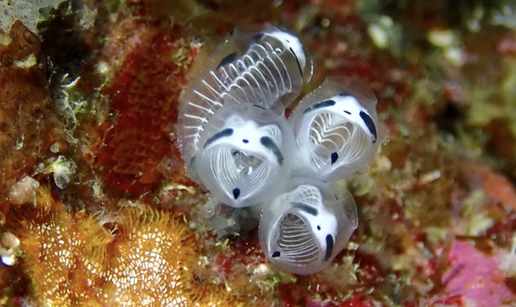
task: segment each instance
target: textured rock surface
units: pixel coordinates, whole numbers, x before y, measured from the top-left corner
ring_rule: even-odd
[[[516,222],[514,96],[516,69],[516,29],[513,22],[516,9],[509,1],[481,1],[473,6],[464,0],[458,8],[445,1],[428,2],[377,1],[191,1],[130,0],[66,2],[38,25],[38,37],[18,21],[0,43],[0,253],[5,265],[0,266],[1,303],[13,306],[296,306],[485,306],[488,301],[509,307],[516,299]],[[376,93],[384,141],[374,163],[345,183],[357,201],[361,221],[347,248],[338,255],[331,267],[317,274],[300,278],[266,263],[253,228],[252,212],[209,207],[209,194],[189,180],[174,144],[178,97],[190,81],[189,73],[205,61],[214,42],[237,26],[268,22],[296,33],[312,53],[317,70],[305,93],[311,91],[329,75],[344,75],[360,79]]]

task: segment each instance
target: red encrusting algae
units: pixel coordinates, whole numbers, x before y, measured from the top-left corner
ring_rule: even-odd
[[[99,139],[92,150],[96,153],[93,165],[100,173],[104,183],[110,188],[136,196],[152,191],[163,183],[164,177],[168,181],[192,184],[184,172],[182,164],[173,140],[177,115],[178,98],[185,84],[189,65],[195,56],[197,47],[190,43],[193,38],[185,37],[182,25],[163,26],[160,22],[128,19],[115,26],[130,42],[126,44],[120,41],[108,42],[103,52],[107,62],[115,70],[113,80],[101,91],[110,98],[110,117],[100,127]]]

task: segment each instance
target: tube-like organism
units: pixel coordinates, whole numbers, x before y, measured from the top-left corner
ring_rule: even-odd
[[[282,103],[284,107],[289,105],[301,92],[305,80],[310,79],[312,72],[312,63],[298,38],[291,34],[272,27],[263,31],[247,33],[237,29],[231,38],[227,39],[219,46],[210,60],[187,89],[181,99],[177,128],[179,148],[183,158],[188,165],[199,148],[199,143],[206,124],[217,110],[221,108],[228,95],[237,95],[240,103],[250,103],[269,108],[275,103]],[[248,87],[256,90],[247,91]]]
[[[370,89],[357,81],[342,77],[332,77],[326,79],[322,85],[302,99],[288,120],[293,127],[298,149],[296,157],[296,175],[308,176],[322,180],[334,180],[341,179],[362,168],[372,160],[379,147],[379,122],[376,110],[376,98]]]
[[[285,191],[274,199],[270,204],[264,205],[263,212],[260,222],[259,236],[261,246],[268,260],[284,270],[300,275],[306,275],[318,272],[327,267],[338,253],[345,247],[352,233],[358,224],[358,218],[355,203],[350,193],[346,189],[337,194],[331,188],[329,183],[307,178],[296,178],[291,180]]]
[[[245,207],[258,204],[269,200],[282,191],[291,173],[294,144],[292,131],[286,120],[282,111],[274,111],[251,104],[240,104],[227,102],[212,118],[206,127],[206,132],[200,141],[201,146],[191,165],[195,170],[196,176],[211,192],[217,201],[235,207]],[[277,108],[283,108],[279,104]]]

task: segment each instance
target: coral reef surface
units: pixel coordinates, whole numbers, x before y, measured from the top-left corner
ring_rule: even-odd
[[[0,304],[7,306],[402,306],[515,306],[516,298],[516,25],[516,7],[512,1],[413,1],[337,0],[303,1],[155,0],[63,1],[53,9],[36,10],[55,1],[35,1],[25,16],[17,14],[21,0],[3,1],[0,36],[0,287]],[[309,49],[317,69],[303,93],[308,93],[330,75],[342,75],[358,79],[369,86],[378,98],[378,112],[384,140],[372,165],[339,184],[348,188],[356,199],[360,223],[345,249],[339,253],[330,267],[317,274],[297,277],[267,263],[258,242],[254,211],[212,206],[209,193],[189,179],[175,144],[179,97],[220,40],[237,26],[271,24],[296,34]]]

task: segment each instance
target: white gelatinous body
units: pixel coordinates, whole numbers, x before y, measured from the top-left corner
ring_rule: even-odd
[[[292,131],[284,117],[283,112],[276,112],[251,104],[241,104],[226,102],[224,106],[215,114],[206,127],[206,132],[200,141],[201,146],[192,164],[198,177],[211,192],[218,201],[234,207],[245,207],[258,204],[268,200],[280,193],[290,175],[292,166],[292,159],[294,144]]]
[[[327,267],[338,253],[345,247],[353,231],[358,226],[358,218],[354,199],[347,190],[340,191],[338,199],[328,183],[306,178],[297,178],[292,180],[287,187],[285,192],[276,197],[271,204],[265,205],[260,222],[259,236],[261,246],[269,261],[281,268],[299,275],[306,275],[316,273]]]
[[[369,163],[380,145],[379,122],[376,110],[376,98],[370,90],[358,82],[344,77],[327,78],[322,85],[303,99],[287,121],[284,110],[297,97],[312,74],[312,62],[298,38],[272,27],[265,30],[249,32],[237,30],[219,46],[182,96],[177,127],[178,145],[191,177],[206,187],[213,197],[207,212],[220,203],[239,208],[260,205],[254,208],[263,208],[259,232],[261,246],[268,259],[279,267],[295,274],[306,275],[316,273],[327,267],[345,246],[358,223],[356,206],[352,196],[345,188],[336,186],[335,180],[342,179]]]
[[[293,127],[297,145],[299,149],[296,155],[296,173],[304,176],[308,176],[322,180],[332,180],[341,179],[358,170],[371,161],[376,153],[380,143],[378,139],[379,123],[376,110],[376,98],[372,91],[357,81],[342,77],[334,77],[326,79],[321,86],[303,98],[290,117],[289,121]]]
[[[228,95],[238,95],[240,103],[250,103],[269,108],[279,101],[287,106],[300,94],[305,80],[310,79],[312,72],[312,63],[299,40],[295,36],[272,27],[264,31],[249,33],[236,30],[232,37],[224,41],[216,50],[212,58],[201,71],[182,96],[177,129],[180,149],[183,159],[188,163],[198,150],[201,137],[207,123],[217,110],[221,108]],[[246,88],[254,88],[254,91],[247,91]]]

